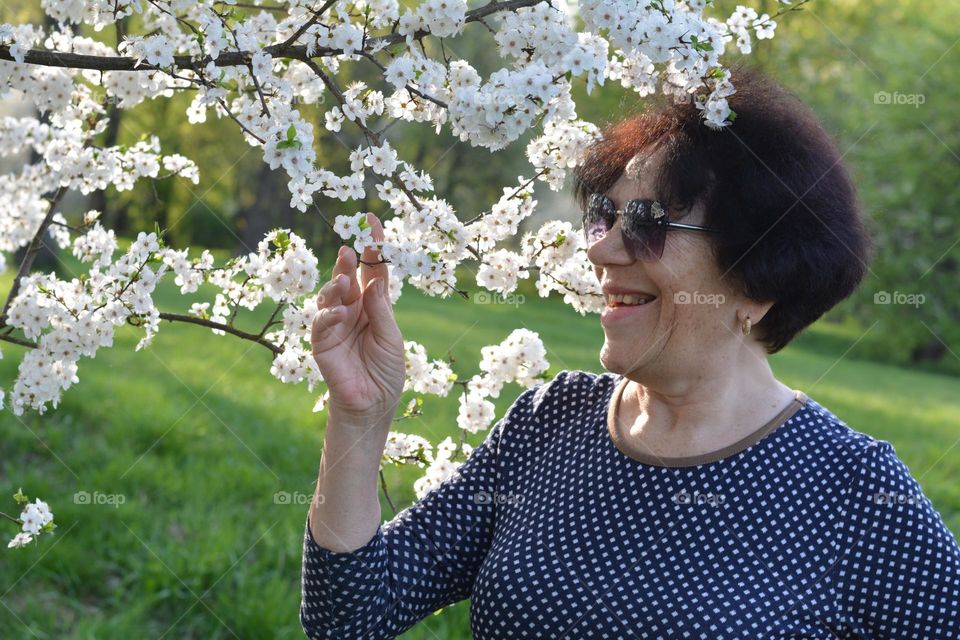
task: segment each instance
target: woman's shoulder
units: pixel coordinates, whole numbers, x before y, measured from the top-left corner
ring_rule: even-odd
[[[519,396],[505,418],[509,426],[508,432],[512,438],[525,438],[525,436],[548,437],[551,432],[571,424],[571,420],[586,411],[598,409],[598,402],[604,402],[619,376],[611,373],[597,373],[579,370],[562,369],[551,378],[530,387]]]
[[[835,413],[813,398],[804,393],[805,402],[795,416],[800,428],[796,430],[798,436],[808,441],[810,445],[822,449],[836,449],[850,454],[856,458],[860,458],[872,448],[885,442],[852,427]]]
[[[563,369],[551,379],[542,383],[536,387],[531,400],[532,408],[535,412],[553,411],[576,412],[595,406],[596,402],[604,396],[604,392],[609,391],[621,376],[610,372],[597,373],[592,371]]]
[[[792,434],[793,444],[811,460],[828,466],[841,467],[849,489],[849,483],[865,484],[870,491],[915,489],[917,485],[905,463],[899,457],[893,443],[854,428],[832,411],[816,400],[807,396],[804,405],[795,416],[797,424]]]

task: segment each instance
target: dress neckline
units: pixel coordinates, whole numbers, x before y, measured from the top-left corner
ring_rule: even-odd
[[[649,451],[641,451],[629,446],[621,436],[616,416],[623,390],[629,379],[622,375],[612,394],[607,413],[607,430],[615,448],[629,458],[649,465],[663,467],[684,467],[700,465],[717,461],[743,451],[756,443],[785,423],[803,407],[809,398],[803,391],[794,389],[794,399],[764,425],[737,441],[718,450],[692,456],[659,456]]]

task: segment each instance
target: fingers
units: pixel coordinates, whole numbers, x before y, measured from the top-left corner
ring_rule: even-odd
[[[375,263],[381,260],[380,252],[368,247],[364,249],[362,256],[363,262],[360,267],[361,277],[364,291],[373,279],[378,278],[382,278],[384,284],[383,295],[388,295],[389,277],[388,267],[386,263],[374,264],[364,264],[367,263]],[[382,225],[377,216],[372,213],[367,213],[367,221],[372,228],[371,233],[373,239],[379,242],[384,241],[384,233]]]
[[[317,303],[318,310],[326,308],[331,308],[344,303],[344,295],[349,290],[348,277],[342,274],[334,274],[331,280],[327,281],[318,292]]]
[[[389,274],[386,263],[376,264],[360,264],[360,280],[357,279],[357,269],[358,259],[355,251],[349,245],[344,245],[340,247],[332,272],[330,284],[336,282],[339,275],[344,274],[347,279],[346,283],[330,289],[327,295],[338,296],[333,304],[340,304],[349,305],[361,297],[361,292],[366,289],[372,279],[380,277],[384,279],[385,287],[383,295],[387,295],[389,283]],[[367,213],[367,222],[372,227],[371,234],[374,240],[383,241],[384,237],[383,227],[375,214]],[[367,263],[376,263],[380,261],[380,253],[372,248],[365,248],[360,259]],[[318,299],[318,310],[321,306],[321,299]]]
[[[340,274],[344,274],[347,278],[347,285],[342,291],[342,303],[347,305],[351,304],[360,297],[360,287],[356,280],[357,261],[356,252],[346,245],[342,245],[339,250],[337,258],[332,271],[331,280],[333,280]]]
[[[394,340],[402,340],[393,312],[389,299],[386,294],[386,280],[381,278],[376,278],[369,282],[363,293],[363,305],[371,328],[375,336],[384,343],[388,343]]]
[[[311,334],[311,344],[314,350],[326,339],[326,331],[343,321],[346,316],[346,308],[342,305],[335,305],[337,306],[321,308],[315,315],[312,321]]]

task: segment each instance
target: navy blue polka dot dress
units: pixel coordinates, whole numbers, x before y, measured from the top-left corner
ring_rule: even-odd
[[[470,597],[470,624],[475,639],[766,639],[771,638],[960,639],[960,546],[890,444],[855,431],[801,391],[795,403],[757,433],[727,449],[695,459],[650,457],[627,449],[612,419],[624,376],[564,370],[549,382],[524,391],[463,465],[439,487],[382,525],[363,547],[342,554],[316,545],[307,522],[303,550],[301,623],[309,638],[372,640],[394,638],[439,608]]]

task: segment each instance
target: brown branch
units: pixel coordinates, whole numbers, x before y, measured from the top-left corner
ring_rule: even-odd
[[[121,56],[101,56],[69,53],[46,50],[33,49],[25,52],[24,63],[42,66],[107,71],[151,71],[164,70],[160,67],[143,61],[138,64],[136,58]],[[244,51],[222,52],[215,60],[209,56],[195,57],[184,55],[174,56],[174,67],[178,69],[198,71],[203,70],[209,62],[213,61],[217,67],[222,67],[247,65],[251,59],[251,53]],[[300,59],[306,56],[306,48],[302,46],[294,46],[285,51],[280,52],[275,44],[262,49],[273,57],[287,57]],[[0,45],[0,60],[15,61],[7,45]],[[337,50],[322,48],[317,51],[323,55],[338,55]]]
[[[442,108],[446,109],[449,106],[444,102],[420,91],[412,87],[407,83],[404,87],[408,92],[436,104]],[[387,72],[387,67],[377,60],[371,53],[364,51],[359,53],[374,64],[383,72]]]
[[[42,243],[43,237],[52,222],[56,210],[67,191],[67,187],[60,187],[53,195],[45,217],[28,247],[26,255],[21,263],[0,315],[0,327],[5,326],[10,306],[17,296],[20,290],[21,278],[28,274],[38,251]]]
[[[382,468],[379,473],[382,491],[394,515],[397,515],[397,510],[389,495],[386,481]]]
[[[138,64],[134,57],[87,55],[39,49],[32,49],[25,52],[24,63],[52,67],[109,71],[154,71],[162,68],[142,61]],[[212,60],[217,67],[247,65],[251,59],[251,53],[246,51],[222,52],[215,60],[209,56],[195,57],[184,55],[174,56],[174,68],[197,71],[202,70]],[[548,0],[508,0],[503,2],[491,2],[484,6],[467,12],[465,23],[476,22],[491,14],[537,5]],[[264,47],[263,51],[274,57],[291,58],[303,61],[308,58],[306,46],[289,44],[285,42]],[[397,32],[368,39],[363,51],[373,51],[405,41],[406,37]],[[342,49],[321,46],[309,57],[331,57],[345,54]],[[16,61],[10,53],[8,45],[0,45],[0,60]],[[420,30],[411,35],[415,39],[421,39],[432,34],[426,30]]]
[[[258,9],[266,11],[283,12],[289,12],[289,6],[273,5],[259,5],[248,3],[242,3],[238,2],[227,6],[230,6],[243,9]],[[226,3],[220,2],[218,4],[224,4]]]
[[[218,98],[217,102],[228,116],[229,117],[236,122],[243,132],[252,137],[262,145],[266,144],[265,140],[251,131],[246,127],[232,111],[222,98]]]
[[[281,353],[281,349],[257,334],[253,334],[236,328],[232,326],[197,317],[179,314],[165,312],[161,312],[159,315],[162,320],[177,321],[201,325],[213,329],[221,330],[244,339],[252,341],[267,347],[275,356]]]
[[[38,344],[28,340],[17,338],[11,335],[7,334],[0,334],[0,340],[12,343],[21,346],[32,348],[37,348],[40,346]]]
[[[337,0],[328,0],[321,8],[312,15],[310,19],[298,28],[296,32],[286,40],[279,45],[282,50],[293,45],[308,29],[316,24],[327,10],[336,3]]]
[[[284,307],[284,303],[280,302],[274,310],[270,317],[265,324],[258,335],[259,337],[263,337],[267,332],[270,327],[275,323],[275,319],[279,311]]]
[[[235,7],[238,9],[259,9],[263,11],[290,11],[290,7],[283,5],[254,4],[247,2],[236,2],[226,5],[230,7]],[[215,4],[228,4],[222,0],[218,0]]]
[[[515,198],[520,192],[524,190],[538,178],[545,174],[548,169],[544,168],[537,172],[534,176],[518,187],[513,193],[508,196],[509,199]],[[468,225],[482,218],[486,215],[486,211],[465,222],[464,225]]]

